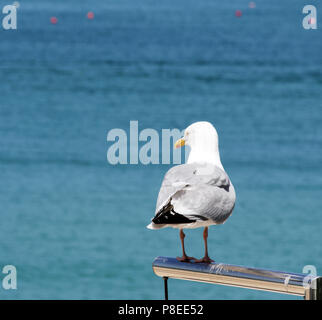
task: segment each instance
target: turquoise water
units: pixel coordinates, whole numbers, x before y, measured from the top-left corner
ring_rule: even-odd
[[[170,165],[110,165],[105,158],[109,144],[106,140],[107,131],[119,127],[128,132],[130,120],[139,120],[139,129],[152,128],[160,133],[163,128],[184,128],[197,120],[207,120],[213,123],[219,132],[222,161],[236,188],[237,201],[234,213],[224,225],[209,228],[209,248],[212,258],[219,262],[301,273],[304,265],[314,265],[318,273],[322,273],[321,225],[322,189],[322,30],[304,30],[302,25],[304,1],[257,1],[256,9],[248,9],[248,1],[218,1],[166,0],[155,2],[149,0],[87,1],[57,1],[53,4],[36,1],[22,1],[18,13],[18,31],[0,31],[0,77],[1,81],[0,118],[1,143],[0,148],[0,268],[11,263],[17,267],[17,290],[6,291],[0,286],[0,299],[163,299],[162,280],[153,274],[151,264],[155,256],[175,256],[181,253],[178,231],[171,229],[152,231],[145,228],[153,215],[158,191],[163,177]],[[171,280],[169,284],[169,297],[179,299],[283,299],[292,297],[241,289]],[[186,244],[188,254],[200,257],[203,253],[202,229],[187,231]],[[85,14],[90,10],[95,13],[95,19],[88,21]],[[51,16],[59,18],[56,26],[48,23]],[[234,14],[236,9],[242,10],[243,16],[237,19]],[[1,0],[0,7],[8,3]]]

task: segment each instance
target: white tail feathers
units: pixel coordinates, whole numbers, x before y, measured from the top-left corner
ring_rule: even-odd
[[[156,224],[152,222],[150,224],[146,226],[147,228],[153,230],[160,229],[166,226],[163,224]]]

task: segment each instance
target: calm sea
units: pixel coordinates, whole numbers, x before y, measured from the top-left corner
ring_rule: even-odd
[[[318,14],[318,30],[304,30],[302,10],[307,1],[291,0],[256,1],[256,8],[248,9],[248,1],[176,0],[153,1],[149,0],[65,1],[21,0],[18,12],[18,30],[0,31],[0,268],[10,264],[17,267],[17,290],[4,290],[0,284],[0,299],[163,299],[162,280],[153,274],[151,264],[155,256],[175,256],[181,253],[178,231],[173,229],[152,231],[145,228],[154,213],[156,198],[163,176],[170,165],[110,165],[105,158],[109,144],[106,140],[107,132],[116,127],[128,132],[130,120],[138,120],[140,130],[151,127],[160,133],[163,128],[183,129],[195,121],[204,120],[212,122],[218,130],[223,164],[235,186],[238,200],[233,214],[224,225],[209,228],[209,248],[212,258],[219,262],[301,273],[305,265],[315,265],[318,274],[322,274],[322,61],[321,3],[317,4]],[[169,281],[169,297],[179,299],[285,299],[289,296],[175,280]],[[188,254],[201,257],[203,253],[202,229],[187,231],[186,244]],[[94,11],[95,17],[91,20],[86,18],[87,11]],[[59,20],[55,26],[49,22],[53,15]],[[234,16],[237,9],[242,10],[242,18]],[[0,0],[0,8],[9,3]]]

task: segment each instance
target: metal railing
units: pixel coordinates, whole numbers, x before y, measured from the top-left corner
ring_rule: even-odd
[[[314,276],[306,274],[292,273],[277,271],[245,267],[241,266],[218,263],[204,264],[206,263],[180,262],[176,258],[163,257],[156,257],[152,265],[154,273],[164,279],[165,293],[165,299],[168,300],[168,289],[167,282],[169,278],[217,284],[259,290],[274,292],[292,295],[302,296],[307,300],[322,300],[322,277]]]

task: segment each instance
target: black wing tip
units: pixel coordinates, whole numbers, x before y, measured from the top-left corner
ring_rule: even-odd
[[[151,221],[155,224],[181,224],[192,223],[196,221],[188,218],[178,213],[173,210],[173,206],[170,200],[156,215]]]
[[[192,223],[196,221],[197,220],[192,220],[180,214],[176,213],[173,214],[169,212],[167,212],[157,217],[152,220],[153,223],[158,224],[179,224]]]

